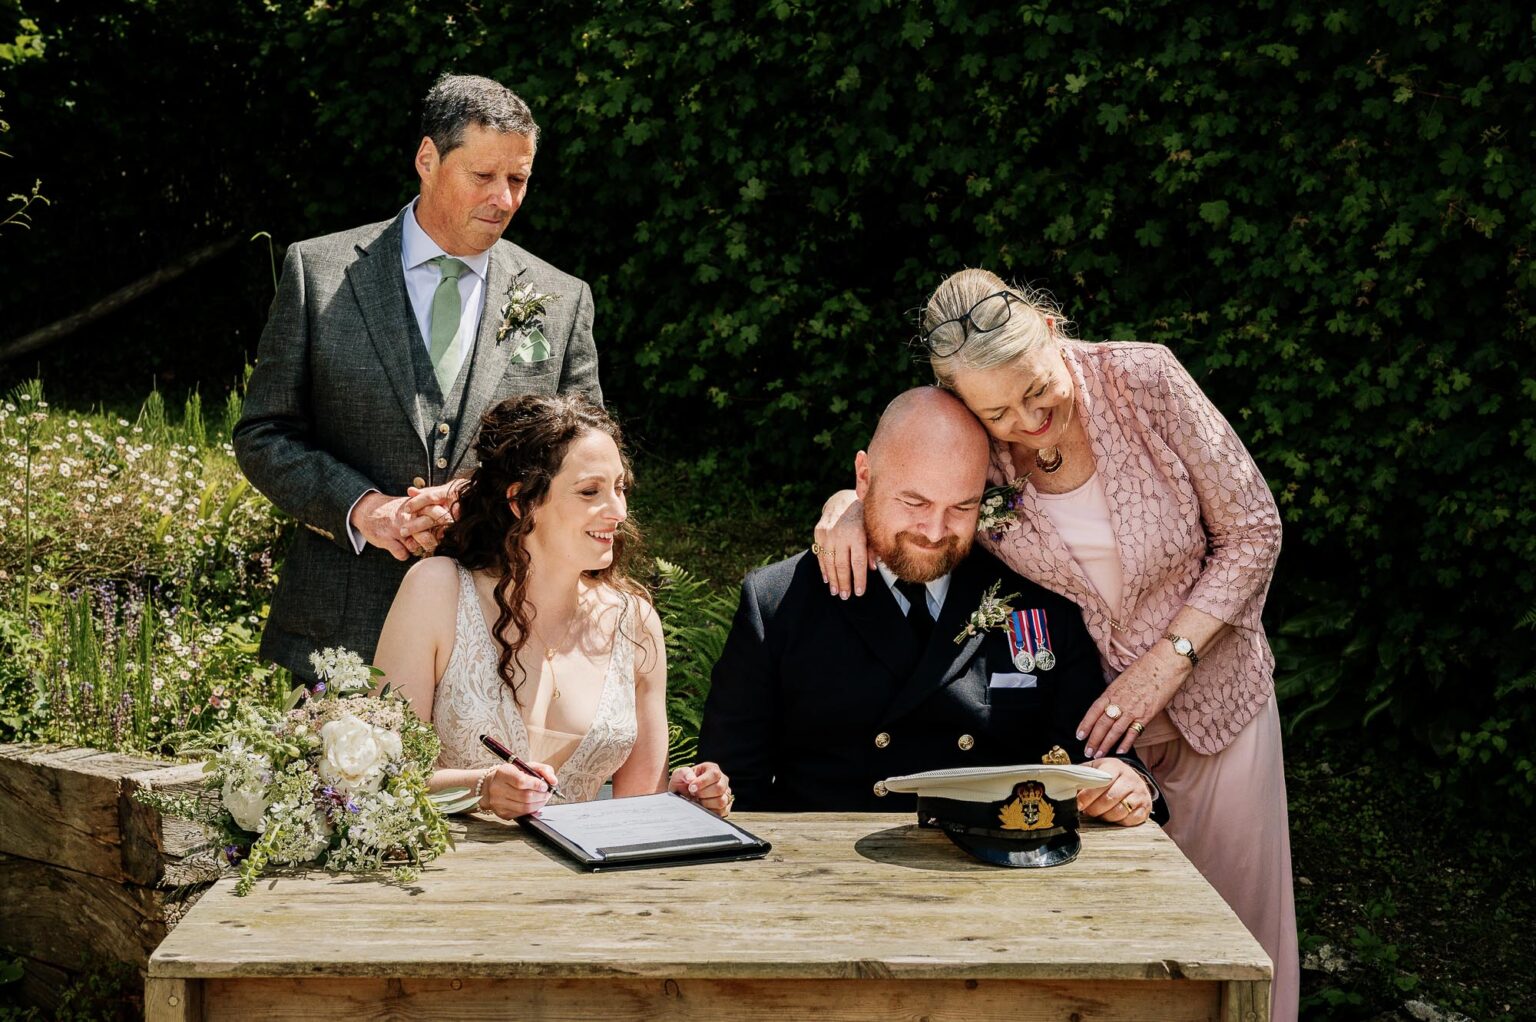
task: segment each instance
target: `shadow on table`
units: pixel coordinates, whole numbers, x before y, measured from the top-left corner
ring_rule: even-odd
[[[924,870],[957,873],[965,872],[996,871],[999,867],[988,865],[970,857],[938,830],[919,827],[916,823],[875,832],[857,841],[854,849],[864,858],[880,863]]]

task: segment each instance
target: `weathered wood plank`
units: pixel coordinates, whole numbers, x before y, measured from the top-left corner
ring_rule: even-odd
[[[52,964],[21,954],[20,959],[24,970],[23,975],[17,986],[7,991],[7,996],[14,997],[17,1004],[37,1007],[44,1010],[44,1017],[53,1017],[53,1012],[58,1008],[62,994],[73,978],[73,974]],[[9,937],[0,936],[0,946],[4,946]]]
[[[220,864],[202,826],[189,821],[163,817],[159,812],[137,801],[135,795],[142,791],[182,792],[201,789],[205,775],[200,762],[167,766],[125,776],[122,781],[119,803],[122,860],[125,874],[134,882],[146,885],[178,886],[211,882],[219,876]]]
[[[151,769],[160,764],[83,749],[64,749],[52,747],[4,745],[0,747],[0,852],[49,863],[97,876],[121,880],[128,879],[122,864],[119,812],[120,781],[123,775]]]
[[[150,975],[170,977],[376,976],[445,979],[984,979],[1175,981],[1269,980],[1269,960],[1219,897],[1157,828],[1086,827],[1083,852],[1073,864],[1048,870],[1004,870],[971,861],[940,834],[912,826],[906,816],[738,814],[741,824],[775,843],[768,860],[605,874],[581,874],[513,827],[472,820],[457,850],[434,863],[411,890],[313,872],[272,877],[245,899],[234,899],[230,881],[217,883],[152,957]]]
[[[204,1018],[204,995],[203,984],[196,980],[150,978],[146,980],[145,999],[145,1022],[195,1022]]]
[[[1262,980],[1248,981],[1233,981],[1224,984],[1221,1007],[1221,1022],[1269,1022],[1270,1012],[1271,982]]]
[[[168,893],[106,879],[15,856],[0,854],[0,905],[4,906],[4,943],[13,950],[70,971],[80,968],[82,954],[128,962],[143,969],[152,950],[163,940],[167,929],[163,919],[168,902],[175,900]]]
[[[104,878],[152,886],[167,879],[176,884],[212,879],[206,868],[180,866],[180,859],[200,845],[199,829],[182,821],[162,821],[158,813],[131,800],[132,792],[143,787],[188,787],[202,777],[198,764],[177,764],[87,749],[29,745],[0,745],[0,852]]]
[[[210,1020],[303,1020],[322,1018],[389,1020],[406,1018],[457,1020],[514,1018],[528,1022],[602,1019],[606,1022],[627,1022],[665,1018],[691,1022],[753,1022],[761,1018],[877,1022],[903,1018],[931,1022],[1050,1022],[1080,1018],[1103,1022],[1206,1022],[1215,1017],[1220,999],[1219,985],[1184,982],[1108,985],[1093,982],[1023,983],[1016,981],[902,981],[896,980],[786,981],[632,980],[550,981],[534,984],[485,980],[406,980],[374,979],[208,981],[201,1017]]]

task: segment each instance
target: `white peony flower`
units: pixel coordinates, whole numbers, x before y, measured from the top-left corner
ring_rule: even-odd
[[[226,780],[221,791],[221,799],[224,806],[231,814],[238,826],[248,831],[258,831],[264,814],[268,806],[264,786],[237,786],[233,778]]]
[[[318,772],[323,781],[339,790],[350,792],[372,792],[377,790],[384,779],[386,767],[402,755],[401,739],[398,733],[368,724],[350,713],[326,724],[319,730],[325,750],[318,764]]]

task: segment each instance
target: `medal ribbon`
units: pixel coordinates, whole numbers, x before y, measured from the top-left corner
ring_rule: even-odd
[[[1048,624],[1044,609],[1032,609],[1027,611],[1029,622],[1031,653],[1041,649],[1049,651],[1054,655],[1048,629]]]
[[[1033,634],[1031,628],[1027,627],[1025,621],[1026,611],[1015,611],[1010,614],[1008,632],[1011,656],[1016,656],[1021,648],[1025,648],[1033,655],[1035,647]]]

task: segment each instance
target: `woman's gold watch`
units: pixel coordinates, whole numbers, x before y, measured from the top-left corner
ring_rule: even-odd
[[[1170,633],[1163,637],[1170,641],[1176,653],[1189,659],[1192,666],[1198,665],[1199,659],[1192,642],[1187,638]]]

